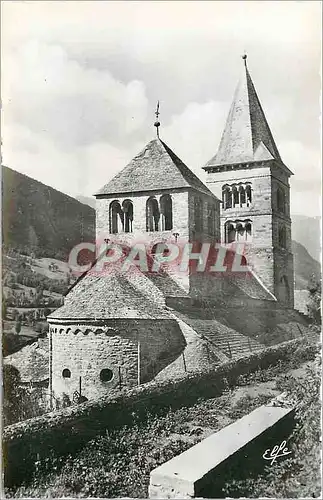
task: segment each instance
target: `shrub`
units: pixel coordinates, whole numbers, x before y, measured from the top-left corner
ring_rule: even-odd
[[[19,334],[21,330],[21,321],[19,320],[17,320],[15,324],[15,330],[16,334]]]
[[[300,381],[290,376],[282,376],[277,382],[277,388],[281,391],[287,392],[296,401],[296,412],[297,424],[292,434],[291,447],[292,454],[286,459],[271,466],[266,467],[264,473],[256,479],[248,479],[241,481],[232,481],[225,486],[224,494],[228,496],[246,496],[255,498],[262,497],[287,498],[296,498],[319,497],[321,488],[320,443],[321,426],[320,421],[321,414],[320,391],[321,378],[319,369],[307,368],[307,377]]]

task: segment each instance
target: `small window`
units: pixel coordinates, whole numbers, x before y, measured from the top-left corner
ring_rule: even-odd
[[[106,382],[111,381],[113,377],[113,373],[112,370],[108,369],[102,369],[100,373],[100,380],[104,382]]]
[[[66,368],[66,369],[63,370],[62,373],[63,378],[71,378],[71,372],[70,370]]]

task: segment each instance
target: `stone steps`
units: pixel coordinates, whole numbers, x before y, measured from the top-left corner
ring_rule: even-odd
[[[176,317],[177,317],[186,323],[211,345],[225,354],[229,358],[238,358],[249,354],[254,351],[264,349],[263,345],[253,339],[238,332],[226,326],[214,319],[200,319],[192,318],[185,314],[173,311]]]

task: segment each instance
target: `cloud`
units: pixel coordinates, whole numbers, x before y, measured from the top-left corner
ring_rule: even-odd
[[[2,7],[3,15],[2,49],[3,155],[7,165],[67,193],[90,195],[120,170],[154,135],[154,111],[157,99],[161,101],[161,136],[194,172],[204,180],[205,175],[201,168],[216,152],[242,64],[239,55],[247,49],[250,71],[278,147],[286,164],[295,172],[292,182],[292,210],[298,210],[305,198],[304,212],[317,214],[320,179],[319,167],[320,155],[318,114],[320,41],[320,5],[316,2],[234,2],[197,2],[32,2],[5,2]]]
[[[104,141],[114,144],[121,144],[126,138],[129,142],[141,128],[147,119],[148,102],[145,93],[144,83],[135,80],[124,83],[115,79],[111,73],[86,67],[69,58],[64,48],[58,45],[49,45],[33,40],[11,53],[5,60],[6,71],[3,80],[3,95],[4,117],[6,123],[18,123],[41,135],[47,135],[62,148],[69,149]]]

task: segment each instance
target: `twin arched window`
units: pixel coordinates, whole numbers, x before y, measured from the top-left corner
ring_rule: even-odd
[[[252,188],[250,183],[240,184],[227,185],[227,184],[222,187],[222,195],[223,209],[234,208],[240,208],[249,207],[252,202]]]
[[[159,203],[155,196],[148,198],[146,205],[146,231],[149,232],[161,231],[165,231],[173,229],[173,219],[172,198],[168,193],[160,197]]]
[[[110,234],[115,234],[121,232],[132,232],[133,218],[133,205],[132,201],[127,199],[123,201],[122,206],[121,206],[119,201],[115,200],[110,203],[109,211]]]
[[[234,221],[227,221],[224,226],[225,232],[225,243],[231,243],[236,241],[239,242],[250,242],[252,239],[252,224],[250,220],[238,220]]]

